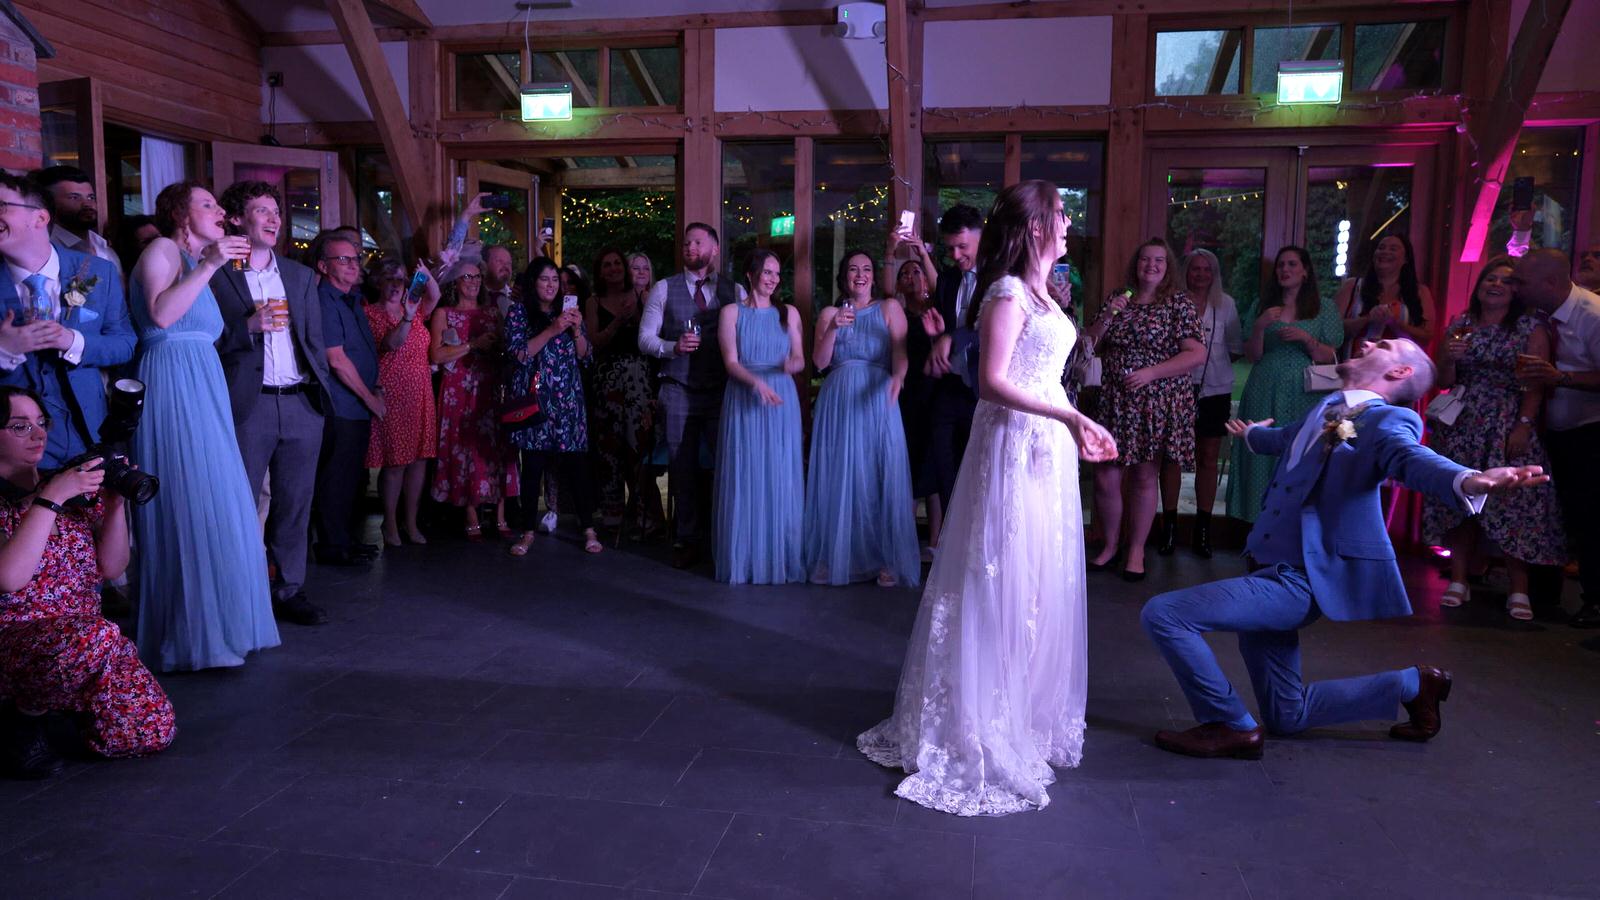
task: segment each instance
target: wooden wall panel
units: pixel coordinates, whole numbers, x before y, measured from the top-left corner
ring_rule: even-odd
[[[261,38],[252,24],[229,5],[199,0],[13,0],[58,52],[55,59],[40,62],[41,81],[89,76],[101,84],[106,120],[190,138],[253,142],[261,134]]]

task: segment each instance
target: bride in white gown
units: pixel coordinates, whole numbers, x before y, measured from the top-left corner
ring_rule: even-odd
[[[1054,766],[1075,767],[1081,759],[1086,691],[1085,570],[1077,460],[1102,461],[1117,456],[1112,435],[1070,405],[1062,385],[1065,364],[1077,336],[1073,324],[1047,293],[1050,265],[1065,253],[1066,223],[1057,189],[1046,181],[1027,181],[1001,192],[983,231],[978,252],[981,291],[979,401],[941,539],[941,547],[926,585],[890,718],[858,737],[858,749],[876,763],[908,772],[895,793],[923,806],[960,815],[999,815],[1045,807]]]

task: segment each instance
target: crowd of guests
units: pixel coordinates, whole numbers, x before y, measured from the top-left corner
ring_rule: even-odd
[[[724,261],[716,228],[693,222],[682,233],[681,271],[658,279],[647,256],[606,249],[589,271],[539,255],[518,272],[509,248],[464,243],[483,197],[473,199],[432,265],[369,257],[355,228],[321,232],[298,261],[280,252],[288,223],[275,186],[246,180],[216,195],[194,181],[167,186],[148,221],[128,220],[116,245],[99,234],[89,176],[63,166],[25,177],[0,174],[0,394],[8,413],[0,449],[0,761],[11,772],[39,778],[60,769],[47,735],[51,715],[70,715],[91,751],[113,756],[155,752],[173,739],[174,713],[151,673],[233,666],[280,642],[278,622],[316,626],[328,617],[305,593],[307,564],[364,565],[382,550],[364,539],[369,470],[377,470],[382,545],[425,544],[423,501],[459,509],[466,539],[500,538],[515,558],[568,515],[587,554],[603,553],[602,530],[670,536],[677,568],[712,560],[718,581],[916,586],[939,541],[976,405],[976,271],[983,212],[966,205],[946,210],[937,222],[946,268],[910,228],[891,233],[882,256],[851,248],[837,262],[834,298],[808,322],[784,297],[780,259],[767,249]],[[1325,299],[1305,248],[1280,249],[1263,298],[1240,310],[1215,254],[1146,241],[1083,331],[1067,386],[1115,437],[1120,456],[1094,468],[1094,522],[1102,543],[1085,564],[1137,582],[1147,574],[1145,547],[1175,553],[1182,472],[1196,473],[1192,551],[1208,558],[1228,419],[1295,421],[1337,383],[1329,368],[1385,339],[1437,345],[1440,386],[1458,397],[1460,410],[1433,423],[1433,444],[1465,466],[1551,465],[1552,485],[1490,500],[1482,517],[1427,504],[1424,531],[1454,552],[1444,606],[1464,604],[1487,556],[1506,559],[1511,617],[1540,616],[1533,573],[1578,558],[1586,603],[1572,624],[1600,626],[1600,540],[1585,514],[1600,488],[1591,458],[1600,426],[1600,247],[1581,254],[1575,285],[1565,255],[1548,249],[1490,262],[1442,336],[1408,240],[1388,233],[1372,249],[1370,267]],[[1272,461],[1235,445],[1228,463],[1227,515],[1253,523],[1272,474]],[[137,636],[130,642],[101,615],[101,592],[115,598],[132,557]],[[117,453],[160,480],[157,492],[131,503],[100,462]],[[110,397],[143,413],[124,445],[100,444]],[[1254,362],[1235,407],[1234,362]],[[1068,282],[1055,299],[1077,320]],[[801,375],[810,365],[821,378],[814,395]],[[656,486],[666,468],[670,517]]]

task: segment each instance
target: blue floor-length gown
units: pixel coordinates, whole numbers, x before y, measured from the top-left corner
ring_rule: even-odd
[[[221,333],[222,317],[208,285],[179,320],[165,329],[154,324],[140,284],[135,279],[130,286],[130,308],[140,335],[139,377],[146,385],[144,413],[133,440],[133,459],[140,469],[160,478],[160,491],[148,504],[134,507],[134,528],[138,551],[138,646],[144,663],[165,672],[241,665],[249,652],[279,645],[256,501],[248,482],[237,441],[221,364],[213,343]],[[194,264],[185,258],[185,273]]]
[[[812,438],[806,490],[804,530],[805,562],[811,581],[839,585],[876,578],[886,568],[902,586],[914,587],[921,582],[921,565],[911,490],[909,464],[900,409],[889,397],[891,342],[881,302],[857,314],[854,323],[837,331],[831,365],[813,410]]]
[[[783,402],[775,406],[764,403],[750,385],[730,379],[725,392],[718,444],[715,493],[716,579],[731,584],[779,584],[805,581],[801,535],[804,496],[800,407],[793,377],[782,370],[790,351],[789,335],[777,308],[739,307],[737,321],[737,341],[740,363],[779,395]]]

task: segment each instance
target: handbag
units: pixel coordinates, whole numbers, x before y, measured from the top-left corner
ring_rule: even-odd
[[[1100,362],[1094,353],[1094,340],[1086,334],[1080,334],[1079,339],[1070,353],[1067,366],[1067,389],[1070,397],[1075,397],[1083,387],[1100,386]]]
[[[1436,395],[1428,404],[1425,410],[1425,416],[1428,421],[1444,426],[1453,426],[1465,405],[1463,398],[1452,390]]]
[[[544,420],[544,414],[538,397],[539,377],[536,371],[531,378],[528,392],[524,394],[511,395],[506,386],[502,385],[498,416],[502,428],[509,432],[515,432],[538,425]]]
[[[1304,371],[1304,391],[1318,393],[1339,389],[1342,385],[1342,380],[1338,374],[1336,365],[1310,365]]]

